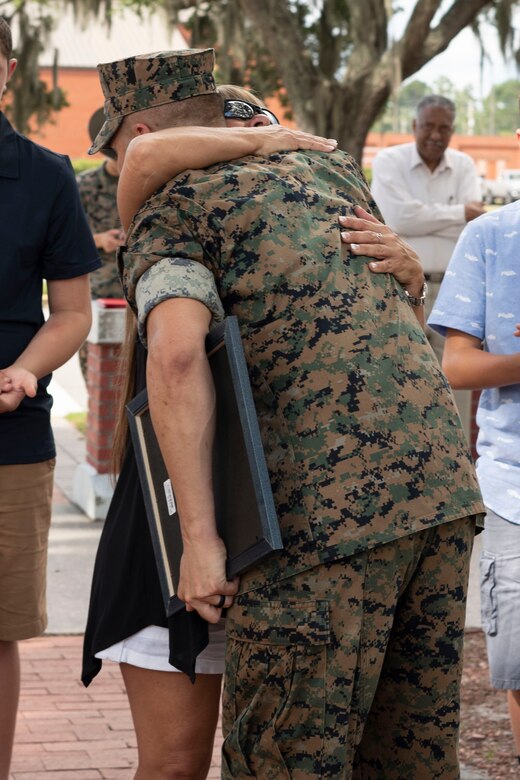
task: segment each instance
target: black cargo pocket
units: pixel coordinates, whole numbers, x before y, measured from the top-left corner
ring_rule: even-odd
[[[481,616],[483,630],[487,635],[494,636],[497,632],[497,607],[495,593],[496,582],[495,579],[495,557],[483,552],[481,556],[480,563]]]
[[[293,603],[259,602],[242,596],[238,598],[226,620],[228,643],[223,709],[224,742],[222,764],[222,778],[264,778],[268,780],[288,780],[303,766],[311,768],[310,775],[321,776],[326,696],[326,652],[330,639],[329,607],[327,601],[313,601]]]

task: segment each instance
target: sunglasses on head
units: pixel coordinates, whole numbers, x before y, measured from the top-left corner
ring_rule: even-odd
[[[256,115],[262,114],[268,117],[271,124],[280,124],[276,116],[269,109],[241,100],[229,99],[224,101],[224,118],[229,119],[247,120],[251,119]]]

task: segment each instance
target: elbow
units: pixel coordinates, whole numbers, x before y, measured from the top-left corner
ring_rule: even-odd
[[[125,155],[124,164],[125,168],[137,171],[147,170],[150,164],[154,162],[156,141],[152,133],[146,133],[146,134],[134,137],[128,145]]]
[[[456,358],[444,354],[442,362],[442,369],[452,389],[457,390],[467,389],[467,386],[461,374],[459,363]]]
[[[84,332],[83,337],[83,341],[86,340],[90,332],[92,324],[92,308],[90,303],[88,307],[83,313],[83,330]]]
[[[74,334],[78,343],[78,348],[88,339],[92,324],[92,305],[89,297],[85,303],[79,306],[75,310],[68,313],[67,325],[70,329],[70,332]]]
[[[180,390],[183,386],[189,384],[201,361],[205,354],[204,350],[193,345],[185,345],[179,344],[167,349],[154,349],[153,343],[149,343],[147,367],[147,373],[150,387]]]
[[[445,374],[452,390],[462,390],[469,389],[466,383],[460,378],[455,375],[449,374],[445,372]]]

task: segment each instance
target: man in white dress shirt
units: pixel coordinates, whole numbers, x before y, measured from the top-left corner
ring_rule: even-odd
[[[426,317],[430,313],[457,240],[465,224],[484,212],[481,196],[481,188],[476,168],[471,158],[464,153],[447,148],[454,131],[455,105],[451,100],[438,95],[428,95],[419,102],[413,124],[414,142],[386,148],[377,155],[373,163],[372,192],[387,224],[401,235],[417,252],[422,262],[428,286],[428,295],[426,303]],[[456,393],[458,407],[466,433],[469,434],[470,412],[470,392]],[[427,336],[441,363],[444,340],[428,327]]]

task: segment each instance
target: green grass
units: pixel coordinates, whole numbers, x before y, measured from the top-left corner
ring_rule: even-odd
[[[76,175],[84,171],[89,169],[99,167],[102,163],[104,161],[97,156],[94,158],[87,159],[83,158],[77,158],[71,160],[74,171]]]
[[[66,419],[73,424],[76,428],[81,434],[85,435],[86,431],[87,417],[87,412],[73,412],[66,415]]]

